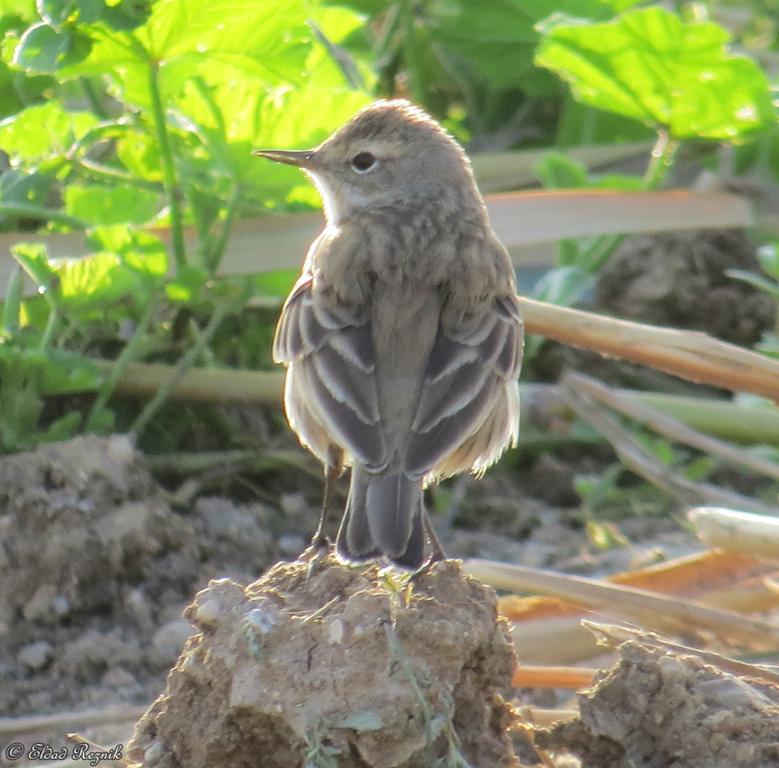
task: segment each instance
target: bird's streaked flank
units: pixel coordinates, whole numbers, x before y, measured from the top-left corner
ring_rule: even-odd
[[[379,101],[363,110],[314,150],[259,150],[256,155],[300,167],[312,178],[323,198],[327,225],[308,252],[301,275],[283,307],[274,342],[274,360],[286,366],[285,405],[288,421],[300,439],[326,466],[325,499],[314,545],[326,545],[323,529],[333,483],[345,464],[352,467],[349,496],[337,540],[337,553],[350,561],[385,556],[399,566],[416,570],[425,562],[425,531],[431,542],[430,561],[445,557],[423,506],[424,485],[467,470],[479,475],[517,440],[519,421],[518,376],[521,362],[523,335],[512,266],[505,249],[493,233],[468,160],[461,148],[433,119],[406,101]]]

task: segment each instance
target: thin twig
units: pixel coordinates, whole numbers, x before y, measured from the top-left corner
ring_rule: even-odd
[[[223,320],[229,312],[230,305],[226,301],[215,308],[207,325],[202,334],[195,343],[180,360],[173,373],[159,388],[153,398],[147,403],[130,430],[130,434],[136,438],[143,432],[148,423],[168,398],[180,379],[191,366],[211,339]]]
[[[570,406],[578,416],[588,423],[609,442],[622,462],[637,474],[667,493],[675,497],[686,507],[703,504],[738,508],[766,514],[779,514],[779,510],[738,493],[704,482],[694,482],[681,476],[672,469],[664,465],[633,438],[629,431],[625,429],[587,394],[578,390],[575,382],[567,374],[562,381],[563,390]]]
[[[148,300],[140,319],[131,336],[123,348],[117,360],[110,364],[108,374],[99,388],[97,396],[86,419],[84,428],[86,432],[93,429],[96,421],[116,388],[127,367],[131,363],[152,320],[157,307],[157,298],[153,295]]]
[[[154,61],[149,61],[148,84],[151,101],[153,121],[159,148],[165,189],[168,200],[170,212],[170,218],[174,256],[177,267],[184,266],[187,262],[183,231],[183,222],[181,206],[181,193],[178,183],[175,166],[158,79],[158,63]]]
[[[112,707],[71,712],[64,712],[48,715],[43,715],[7,718],[0,718],[0,735],[19,735],[25,733],[40,731],[52,731],[64,728],[85,727],[114,723],[130,722],[139,719],[146,709],[146,706],[124,705],[119,705]]]
[[[675,653],[698,656],[707,663],[718,668],[738,676],[762,679],[779,685],[779,671],[761,666],[747,663],[711,652],[679,644],[652,633],[648,633],[623,626],[604,624],[583,620],[582,625],[594,634],[597,639],[599,645],[614,648],[629,640],[637,640],[645,644],[666,649]]]
[[[590,684],[597,670],[588,668],[561,666],[543,666],[519,665],[513,674],[512,685],[516,687],[533,688],[548,688],[578,690]]]
[[[569,373],[568,378],[571,385],[610,407],[628,416],[644,423],[656,432],[676,441],[684,443],[712,455],[747,468],[757,473],[779,480],[779,465],[753,453],[738,448],[729,443],[704,434],[691,428],[680,421],[636,400],[625,396],[617,390],[583,374]]]
[[[612,615],[618,616],[653,629],[683,633],[700,629],[708,630],[724,638],[740,639],[767,649],[779,647],[779,626],[771,622],[701,605],[678,597],[670,597],[631,587],[528,567],[477,559],[468,559],[464,564],[465,572],[497,588],[513,591],[527,591],[550,595]]]
[[[663,328],[611,318],[588,312],[560,307],[521,297],[520,303],[527,331],[564,343],[643,364],[687,379],[736,391],[747,391],[779,401],[779,362],[759,354],[713,338],[704,333]]]
[[[753,556],[769,558],[774,561],[779,561],[779,519],[773,516],[753,514],[731,509],[714,507],[699,507],[688,511],[688,517],[694,526],[699,537],[709,546],[743,552]]]

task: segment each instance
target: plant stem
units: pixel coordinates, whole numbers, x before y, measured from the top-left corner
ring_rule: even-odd
[[[236,180],[233,185],[230,197],[227,204],[225,216],[219,237],[213,247],[212,253],[207,256],[208,268],[212,275],[217,272],[221,263],[226,247],[235,217],[236,211],[241,198],[242,190],[240,183]]]
[[[78,218],[65,213],[61,211],[27,203],[9,203],[0,203],[0,216],[9,216],[23,218],[28,218],[62,224],[78,230],[84,230],[88,228],[88,223]]]
[[[645,190],[650,191],[657,189],[664,179],[672,166],[679,145],[678,141],[671,138],[667,131],[661,130],[652,151],[650,161],[643,179],[643,186]],[[581,256],[584,267],[591,274],[600,270],[609,260],[613,254],[626,238],[624,234],[612,234],[598,236]]]
[[[182,377],[200,355],[214,334],[229,311],[229,304],[225,302],[216,307],[203,333],[181,359],[170,377],[164,382],[160,386],[152,400],[146,405],[131,428],[130,433],[136,439],[144,430],[152,418],[169,397]]]
[[[142,339],[150,324],[157,306],[157,296],[151,296],[133,333],[117,359],[111,367],[108,375],[98,390],[97,397],[90,410],[84,426],[84,431],[89,431],[93,428],[98,417],[113,393],[126,368],[133,360]]]
[[[79,158],[73,157],[73,164],[75,169],[81,171],[85,177],[97,180],[137,187],[155,192],[160,192],[163,188],[159,183],[140,178],[112,167],[97,163],[91,160],[84,158]]]
[[[661,130],[651,154],[651,158],[643,179],[643,188],[649,191],[656,189],[663,181],[672,166],[679,144],[677,140],[671,138],[667,131]]]
[[[50,345],[52,336],[60,319],[61,315],[59,307],[56,303],[50,302],[50,310],[45,329],[39,345],[39,351],[45,351]]]
[[[183,226],[181,206],[181,194],[177,179],[175,166],[159,87],[157,62],[151,61],[149,65],[149,90],[151,98],[153,120],[160,151],[165,191],[169,202],[172,237],[174,256],[177,267],[186,266],[186,255],[183,232]]]

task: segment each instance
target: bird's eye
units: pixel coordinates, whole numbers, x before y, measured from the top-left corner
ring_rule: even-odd
[[[358,173],[364,173],[372,169],[376,164],[376,159],[374,155],[369,152],[360,152],[352,158],[351,163],[353,170]]]

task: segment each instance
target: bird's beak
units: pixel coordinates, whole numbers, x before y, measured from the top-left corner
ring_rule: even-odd
[[[314,150],[254,150],[251,155],[265,158],[280,163],[296,166],[305,169],[309,169],[313,168],[315,164],[316,154]]]

